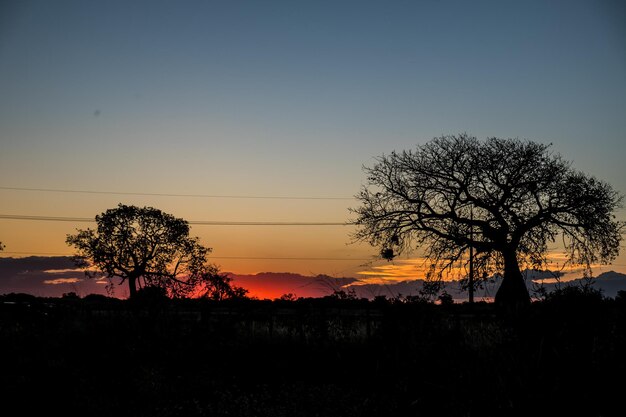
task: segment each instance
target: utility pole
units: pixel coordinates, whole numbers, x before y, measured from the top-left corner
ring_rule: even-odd
[[[474,285],[473,250],[473,211],[470,207],[470,218],[471,222],[470,227],[470,231],[469,266],[468,292],[469,298],[469,303],[472,304],[474,303]]]

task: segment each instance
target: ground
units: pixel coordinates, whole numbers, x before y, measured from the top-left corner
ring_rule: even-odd
[[[499,317],[491,304],[438,306],[424,303],[401,304],[384,301],[318,299],[292,301],[176,302],[133,305],[124,301],[102,299],[27,299],[4,297],[1,305],[2,381],[7,407],[14,407],[26,414],[56,411],[88,415],[183,416],[456,416],[523,415],[549,413],[597,416],[616,415],[625,383],[612,377],[626,372],[626,299],[610,300],[576,292],[533,304],[527,316],[513,320]]]

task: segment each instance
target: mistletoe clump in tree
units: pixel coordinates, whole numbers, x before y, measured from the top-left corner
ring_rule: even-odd
[[[351,211],[357,215],[352,223],[358,227],[354,237],[380,248],[382,257],[389,259],[400,253],[420,248],[431,264],[430,279],[441,279],[444,272],[453,268],[467,266],[469,248],[474,251],[474,269],[479,277],[499,273],[503,278],[496,295],[496,304],[516,311],[531,301],[521,272],[522,268],[541,268],[547,265],[548,244],[561,238],[570,263],[583,266],[589,273],[591,264],[612,262],[618,254],[624,224],[616,220],[614,213],[621,205],[622,197],[609,184],[576,170],[546,145],[525,140],[490,138],[483,142],[466,134],[436,138],[412,151],[393,152],[378,158],[375,166],[364,168],[368,181],[357,197],[361,205]]]

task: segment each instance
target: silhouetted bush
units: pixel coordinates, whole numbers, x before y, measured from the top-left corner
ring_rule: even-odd
[[[138,290],[136,294],[136,300],[132,300],[139,305],[152,306],[161,306],[167,304],[170,300],[167,293],[167,289],[163,287],[157,286],[148,286]]]
[[[592,303],[596,305],[600,303],[603,299],[602,291],[593,287],[590,285],[567,285],[546,294],[544,299],[549,303],[556,303],[566,305],[587,304]]]

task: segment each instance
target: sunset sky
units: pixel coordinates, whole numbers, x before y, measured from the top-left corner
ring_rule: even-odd
[[[6,1],[0,2],[0,215],[90,218],[120,203],[152,206],[190,221],[344,223],[357,203],[352,199],[365,179],[361,167],[383,153],[413,148],[439,135],[467,132],[478,137],[519,137],[549,144],[576,168],[609,182],[626,195],[626,8],[621,1],[91,1]],[[194,225],[191,232],[213,249],[213,260],[226,271],[249,274],[266,271],[376,278],[382,275],[403,278],[418,275],[414,259],[366,264],[378,251],[363,244],[350,244],[350,225]],[[71,254],[64,236],[92,223],[0,219],[0,239],[6,247],[0,257]],[[626,272],[625,253],[612,266],[598,269]],[[61,192],[44,190],[91,191],[98,193]],[[626,221],[624,209],[617,216]]]

